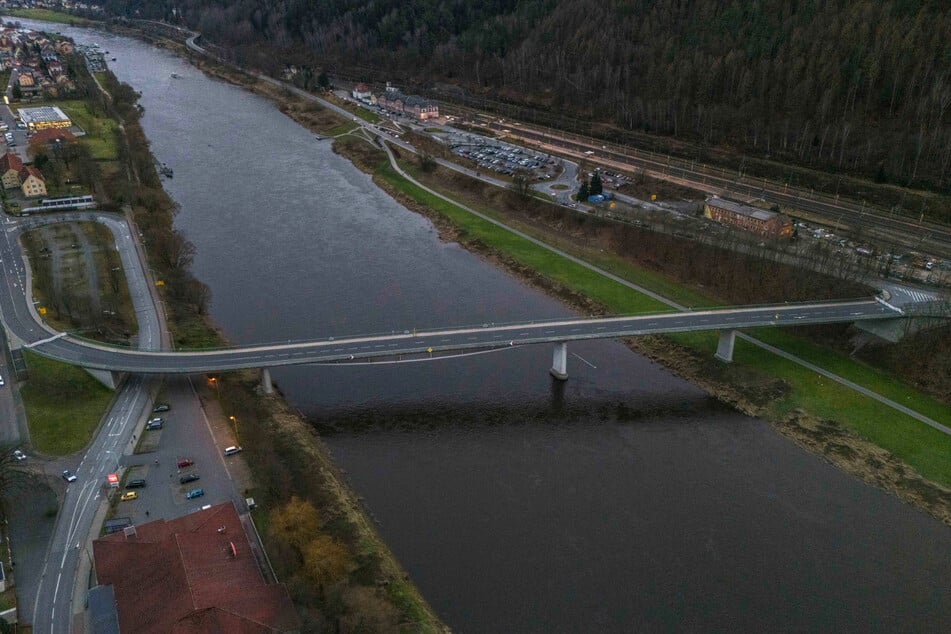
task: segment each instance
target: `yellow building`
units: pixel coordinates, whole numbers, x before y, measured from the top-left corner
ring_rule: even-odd
[[[43,106],[34,108],[21,108],[18,112],[19,117],[27,126],[29,130],[33,131],[54,128],[67,128],[71,126],[72,122],[59,107],[53,106]]]
[[[4,189],[13,189],[20,186],[20,178],[19,174],[23,167],[22,161],[16,154],[9,152],[0,157],[0,180]]]
[[[47,192],[44,179],[41,173],[35,168],[31,166],[24,166],[20,172],[21,188],[23,195],[29,197],[46,196]]]

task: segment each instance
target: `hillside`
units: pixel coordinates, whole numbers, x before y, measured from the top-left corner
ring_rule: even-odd
[[[233,49],[237,59],[278,73],[287,63],[366,80],[393,79],[421,90],[447,84],[458,86],[462,93],[531,104],[544,113],[568,113],[612,123],[623,128],[663,134],[759,156],[776,158],[895,183],[951,192],[951,17],[944,0],[482,0],[321,0],[185,0],[173,4],[156,0],[108,0],[106,6],[113,14],[171,20],[201,31],[209,40]]]

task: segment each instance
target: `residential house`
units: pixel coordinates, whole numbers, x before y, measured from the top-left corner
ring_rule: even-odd
[[[47,192],[44,179],[40,171],[32,166],[23,166],[19,172],[20,186],[25,197],[33,197],[46,196]]]
[[[13,189],[20,186],[20,179],[19,174],[23,167],[23,164],[19,156],[12,152],[8,152],[0,158],[0,180],[4,189]]]

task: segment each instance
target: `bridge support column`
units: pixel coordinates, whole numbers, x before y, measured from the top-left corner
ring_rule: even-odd
[[[123,378],[124,373],[105,370],[101,370],[86,368],[84,368],[85,371],[110,390],[116,390]]]
[[[721,361],[728,363],[732,362],[736,334],[736,330],[731,329],[729,330],[720,331],[718,345],[715,358]]]
[[[559,342],[554,345],[552,366],[549,373],[555,378],[562,381],[567,380],[568,376],[567,371],[567,342]]]
[[[274,390],[269,369],[266,367],[261,369],[261,386],[264,393],[269,395],[273,394]]]

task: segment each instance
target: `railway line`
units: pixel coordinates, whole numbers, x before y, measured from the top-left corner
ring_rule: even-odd
[[[704,192],[738,199],[761,198],[769,203],[796,210],[804,217],[835,230],[865,237],[894,252],[904,250],[922,251],[931,255],[951,260],[951,227],[919,219],[918,221],[863,203],[778,184],[765,178],[756,178],[737,172],[671,156],[605,142],[510,120],[499,120],[467,107],[445,104],[451,111],[477,118],[479,125],[495,132],[549,146],[549,151],[559,151],[572,158],[588,160],[593,163],[613,163],[617,169],[640,170],[653,177],[677,182]]]

